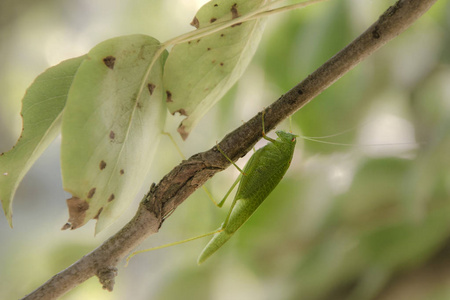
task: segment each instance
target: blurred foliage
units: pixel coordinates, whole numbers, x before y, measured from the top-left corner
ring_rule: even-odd
[[[93,278],[67,294],[63,299],[309,299],[448,299],[449,262],[450,212],[450,137],[450,68],[449,64],[450,2],[438,1],[430,11],[408,30],[365,61],[293,116],[292,131],[307,136],[325,136],[343,132],[326,140],[353,146],[299,142],[292,165],[285,178],[255,214],[226,246],[200,267],[195,263],[198,254],[207,241],[199,241],[135,257],[128,268],[120,268],[115,291],[107,294]],[[393,1],[344,0],[331,2],[270,18],[262,44],[244,77],[216,108],[209,112],[182,147],[186,155],[202,151],[299,82],[369,26]],[[191,1],[143,1],[133,0],[119,6],[120,1],[100,1],[94,5],[89,2],[47,1],[29,6],[26,15],[35,21],[44,18],[46,26],[32,26],[20,17],[0,18],[9,25],[0,31],[2,55],[10,58],[0,74],[1,97],[0,106],[0,151],[7,150],[17,133],[10,116],[18,113],[20,97],[29,82],[44,68],[46,55],[38,43],[25,49],[19,35],[60,36],[49,29],[62,27],[72,33],[73,41],[85,41],[85,51],[101,40],[126,33],[146,33],[161,39],[185,32],[196,8]],[[49,148],[49,155],[38,162],[19,189],[14,230],[9,229],[5,221],[1,223],[0,299],[11,299],[25,295],[59,270],[69,265],[123,225],[133,213],[133,208],[117,225],[98,237],[92,237],[92,228],[63,234],[58,231],[66,218],[64,195],[54,173],[58,174],[58,152]],[[200,190],[174,212],[157,235],[145,242],[144,248],[188,237],[217,228],[226,216],[226,210],[215,209]],[[163,142],[155,172],[149,180],[156,181],[180,161],[169,143]],[[225,193],[237,174],[232,168],[213,178],[208,186],[217,199]],[[68,22],[56,17],[62,10],[71,16]],[[44,2],[52,7],[48,17],[43,17]],[[426,266],[441,267],[436,275]],[[168,129],[175,133],[178,119]],[[12,28],[16,35],[7,34]]]

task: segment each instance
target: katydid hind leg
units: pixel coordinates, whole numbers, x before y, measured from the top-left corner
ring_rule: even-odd
[[[195,240],[208,236],[216,234],[221,232],[224,229],[220,229],[200,235],[186,239],[179,241],[167,244],[142,250],[136,251],[129,255],[126,260],[126,267],[128,264],[130,259],[134,256],[138,254],[151,251],[169,247],[181,244]]]

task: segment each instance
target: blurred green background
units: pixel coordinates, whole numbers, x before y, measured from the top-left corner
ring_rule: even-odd
[[[227,245],[201,266],[196,266],[196,259],[207,239],[136,256],[127,268],[120,264],[114,293],[104,292],[95,277],[65,295],[63,299],[304,299],[450,299],[450,136],[450,1],[438,1],[430,11],[408,30],[365,61],[293,116],[292,131],[303,136],[328,137],[327,142],[349,144],[345,146],[299,140],[293,163],[285,178],[255,214]],[[137,33],[147,34],[163,41],[192,29],[188,24],[204,0],[99,0],[95,1],[43,0],[1,0],[0,5],[0,153],[11,149],[21,132],[20,101],[26,89],[39,73],[62,60],[83,54],[99,42],[114,36]],[[382,0],[333,0],[327,3],[270,18],[260,47],[251,65],[239,82],[216,107],[207,114],[185,143],[177,138],[186,156],[206,150],[227,133],[268,105],[300,81],[362,32],[394,1]],[[59,139],[57,139],[37,162],[19,187],[14,204],[14,229],[9,228],[5,218],[0,217],[0,299],[16,299],[25,295],[93,249],[124,225],[133,216],[140,199],[136,199],[125,214],[111,228],[94,237],[93,221],[76,231],[59,231],[67,219],[65,200],[69,195],[62,190],[59,166]],[[143,244],[141,249],[194,236],[217,228],[226,216],[226,209],[216,209],[200,189],[173,213],[158,233]],[[180,160],[171,142],[163,138],[148,185],[142,189],[142,195]],[[217,199],[221,199],[239,173],[231,167],[206,184]],[[167,130],[175,133],[180,117],[169,119]],[[289,130],[290,126],[286,121],[279,129]]]

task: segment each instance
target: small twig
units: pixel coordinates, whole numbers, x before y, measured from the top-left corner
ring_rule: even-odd
[[[153,185],[141,203],[135,216],[126,226],[96,249],[66,269],[54,276],[40,287],[23,299],[54,299],[59,297],[81,283],[93,276],[98,276],[105,289],[112,290],[117,263],[121,260],[150,235],[157,232],[165,219],[172,212],[190,195],[216,173],[228,167],[230,163],[214,147],[207,151],[193,156],[176,167],[162,179],[158,185]],[[437,0],[399,0],[396,4],[388,9],[377,21],[355,40],[328,61],[303,81],[288,92],[266,109],[265,123],[267,132],[272,129],[283,120],[306,104],[364,59],[409,27],[434,4]],[[246,123],[227,135],[219,144],[220,148],[233,160],[245,155],[261,137],[261,117],[259,113]]]

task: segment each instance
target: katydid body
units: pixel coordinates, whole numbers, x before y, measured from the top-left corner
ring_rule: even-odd
[[[270,143],[256,151],[245,166],[242,174],[237,179],[240,183],[228,215],[221,227],[204,249],[197,260],[199,264],[203,262],[216,251],[244,224],[278,184],[290,166],[296,142],[296,135],[282,131],[277,131],[278,138],[275,140],[265,136],[262,137],[271,142]]]

